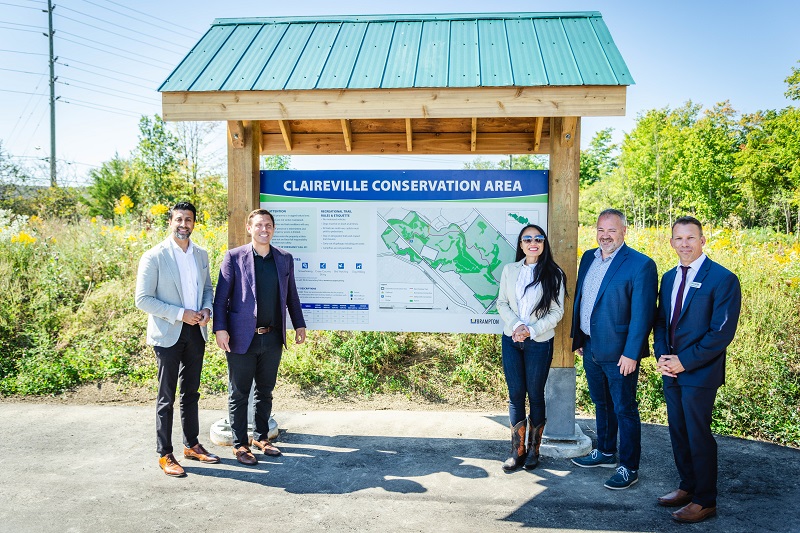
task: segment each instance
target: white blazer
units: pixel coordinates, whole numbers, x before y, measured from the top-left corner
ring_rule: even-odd
[[[522,322],[529,328],[532,339],[538,342],[546,341],[554,337],[554,329],[565,313],[563,308],[565,288],[562,282],[557,300],[553,302],[548,312],[540,318],[536,318],[535,314],[525,317],[520,317],[516,295],[516,285],[519,274],[525,260],[524,258],[517,262],[507,264],[502,271],[497,304],[498,311],[504,322],[504,335],[512,336],[515,324]],[[537,305],[542,296],[542,290],[539,283],[527,290],[535,292]]]
[[[183,308],[182,291],[180,275],[171,247],[171,236],[143,254],[139,263],[135,295],[135,306],[148,313],[147,344],[165,347],[173,346],[178,340],[182,329],[183,322],[176,319],[179,310]],[[194,247],[193,255],[197,268],[197,295],[196,310],[207,309],[211,310],[213,306],[213,291],[210,276],[208,253],[193,243]],[[207,329],[204,325],[201,329],[203,337],[207,341]]]

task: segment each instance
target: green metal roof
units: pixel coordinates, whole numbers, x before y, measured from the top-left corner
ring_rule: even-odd
[[[634,81],[599,12],[566,12],[562,13],[510,13],[350,16],[218,19],[160,87],[160,92],[340,89],[610,85],[632,85]]]

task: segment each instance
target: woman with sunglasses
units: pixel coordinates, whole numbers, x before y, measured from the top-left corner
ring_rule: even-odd
[[[509,414],[512,431],[512,456],[501,465],[505,471],[513,471],[522,466],[529,471],[539,464],[539,450],[545,423],[545,385],[552,359],[554,329],[563,316],[566,280],[564,272],[554,261],[544,230],[536,224],[528,224],[520,231],[515,262],[504,266],[496,308],[504,322],[504,331],[502,337],[502,363],[509,394]],[[526,397],[530,403],[530,415],[526,416]]]

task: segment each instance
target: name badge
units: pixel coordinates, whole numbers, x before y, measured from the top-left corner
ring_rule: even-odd
[[[689,284],[690,288],[701,288],[701,286],[702,284],[698,282],[692,282]]]

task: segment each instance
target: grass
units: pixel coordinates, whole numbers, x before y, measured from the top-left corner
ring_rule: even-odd
[[[83,383],[112,380],[154,388],[155,363],[151,348],[144,344],[146,315],[134,308],[133,297],[138,259],[144,251],[165,237],[164,228],[142,227],[130,220],[114,228],[90,220],[72,225],[37,219],[0,233],[0,365],[0,394],[55,394]],[[800,243],[793,237],[763,230],[715,230],[709,233],[708,256],[738,273],[743,286],[743,309],[736,338],[728,351],[727,384],[720,389],[715,407],[714,430],[721,434],[747,437],[800,447]],[[323,331],[311,331],[305,344],[285,351],[281,369],[282,378],[295,384],[339,396],[395,393],[432,402],[469,402],[476,397],[503,399],[506,394],[498,335]],[[643,421],[666,423],[666,414],[654,357],[643,361],[638,392]],[[661,273],[677,264],[665,230],[630,230],[627,243],[654,258]],[[204,393],[219,393],[227,390],[227,369],[224,355],[211,339],[208,345],[201,382]],[[198,224],[192,239],[209,251],[213,282],[225,249],[226,227]],[[578,362],[577,399],[579,409],[590,413],[592,408],[579,358]],[[580,228],[580,252],[594,246],[592,230]]]

